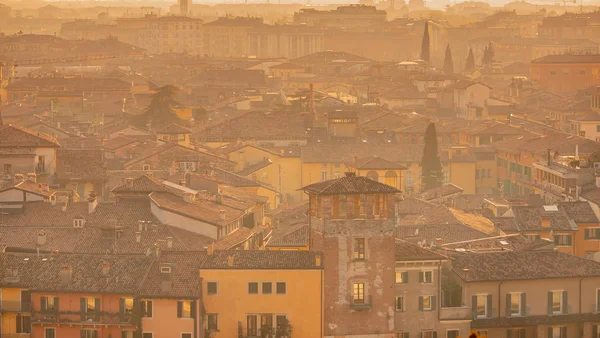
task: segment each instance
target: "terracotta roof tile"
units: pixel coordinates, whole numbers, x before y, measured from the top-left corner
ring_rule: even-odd
[[[427,249],[411,243],[404,241],[397,241],[395,244],[395,258],[396,262],[401,261],[411,261],[434,260],[443,260],[447,259],[447,257]]]
[[[69,180],[98,181],[103,181],[107,180],[106,167],[104,159],[104,154],[102,150],[68,150],[60,149],[57,151],[56,166],[56,175],[58,180]]]
[[[36,147],[57,148],[61,146],[56,139],[48,135],[40,133],[20,127],[9,125],[0,126],[0,148],[24,148]]]
[[[349,194],[393,194],[400,193],[400,191],[394,187],[377,182],[365,177],[359,176],[349,173],[347,173],[345,177],[321,182],[309,185],[302,188],[301,190],[320,195]]]
[[[139,291],[140,295],[152,298],[199,298],[201,295],[201,280],[199,267],[201,262],[200,258],[205,254],[197,252],[163,252],[157,261],[153,262],[145,278],[142,283]],[[170,267],[170,273],[163,273],[160,267]]]
[[[303,222],[291,228],[286,228],[285,231],[279,231],[275,230],[270,241],[268,242],[267,247],[308,247],[309,233],[309,228],[307,222]]]
[[[286,251],[258,250],[243,251],[241,250],[231,250],[227,251],[214,251],[212,255],[204,255],[201,260],[201,265],[200,269],[289,269],[293,270],[302,269],[323,269],[322,259],[320,267],[317,264],[317,257],[322,257],[321,252],[292,250]],[[229,257],[232,257],[232,266],[228,265]]]

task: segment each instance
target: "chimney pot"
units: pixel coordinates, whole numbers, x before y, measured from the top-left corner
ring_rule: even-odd
[[[59,278],[61,282],[61,284],[65,285],[70,283],[72,278],[72,267],[70,266],[65,266],[63,267],[62,267],[59,273]]]
[[[142,220],[138,220],[138,231],[140,232],[144,230],[144,221]]]
[[[167,248],[171,249],[173,246],[173,237],[167,237]]]
[[[133,187],[133,178],[130,177],[126,179],[127,187],[127,188],[132,189]]]
[[[28,173],[27,176],[28,180],[34,183],[37,183],[37,175],[34,173]]]
[[[102,273],[105,277],[106,276],[109,274],[110,268],[110,263],[103,263],[102,268]]]
[[[135,238],[137,243],[140,243],[141,241],[141,231],[137,231],[136,233],[135,231]]]
[[[37,235],[37,244],[39,245],[43,245],[45,244],[47,239],[46,234],[44,230],[40,230]]]
[[[226,220],[226,217],[225,210],[221,209],[220,211],[219,209],[220,215],[219,215],[220,220],[224,220],[222,221]]]
[[[234,256],[230,256],[232,255],[228,256],[228,258],[227,263],[228,267],[233,267],[234,260]]]
[[[318,254],[315,258],[315,266],[320,267],[321,267],[322,262],[321,261],[321,256],[319,255]]]
[[[214,250],[214,243],[213,245],[212,243],[208,245],[207,250],[207,255],[211,256],[212,254],[213,256]]]
[[[67,202],[64,202],[62,206],[61,205],[61,210],[64,212],[68,211],[67,210]]]

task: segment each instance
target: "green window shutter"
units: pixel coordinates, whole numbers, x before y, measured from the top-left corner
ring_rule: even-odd
[[[421,296],[419,296],[419,311],[423,311],[423,297]]]
[[[81,319],[81,321],[85,321],[86,317],[87,307],[87,302],[86,298],[81,298],[80,301]],[[85,332],[82,333],[85,334]]]
[[[568,312],[568,295],[567,291],[563,291],[562,302],[563,307],[562,312],[563,314],[567,314]]]
[[[527,308],[526,297],[526,293],[521,293],[520,298],[521,296],[521,316],[526,316],[527,314]]]
[[[508,293],[506,295],[506,300],[505,311],[506,317],[510,317],[511,315],[511,295],[512,294]]]
[[[47,309],[47,301],[46,297],[42,297],[44,296],[40,297],[40,302],[41,306],[40,307],[42,312],[45,312]]]
[[[431,296],[431,310],[434,311],[436,310],[437,306],[437,297],[435,296]]]
[[[472,297],[472,315],[473,319],[476,319],[477,317],[477,297],[478,296],[474,295]]]
[[[492,299],[492,295],[487,295],[487,317],[492,317],[492,304],[493,306]]]
[[[553,301],[553,294],[552,292],[548,292],[548,298],[547,311],[548,315],[552,315],[553,313],[552,305]]]
[[[403,283],[408,283],[408,272],[403,272],[402,275]]]

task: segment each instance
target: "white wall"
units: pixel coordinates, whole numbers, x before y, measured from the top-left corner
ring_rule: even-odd
[[[151,202],[151,211],[153,214],[161,223],[176,227],[191,232],[209,237],[216,240],[217,238],[217,227],[213,225],[196,220],[167,211],[160,208],[153,202]]]

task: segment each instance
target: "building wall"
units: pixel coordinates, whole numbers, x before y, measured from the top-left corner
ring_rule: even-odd
[[[14,334],[17,332],[16,325],[16,318],[18,311],[9,311],[9,309],[20,309],[21,299],[21,288],[2,288],[0,294],[1,299],[0,304],[4,310],[1,315],[1,334]]]
[[[181,333],[191,333],[194,338],[194,326],[195,320],[192,318],[177,318],[177,299],[151,299],[152,303],[153,315],[152,317],[146,317],[142,318],[142,324],[143,332],[153,333],[154,338],[181,338]],[[200,313],[198,310],[196,313]]]
[[[323,270],[319,268],[300,270],[233,270],[229,269],[217,270],[200,270],[200,276],[203,280],[203,300],[207,314],[218,314],[218,326],[219,332],[215,332],[214,338],[227,337],[237,337],[238,329],[238,322],[241,322],[245,336],[247,325],[247,314],[285,314],[293,327],[293,338],[314,338],[323,337]],[[248,294],[248,282],[259,282],[259,294]],[[207,295],[207,282],[217,282],[217,295]],[[272,282],[273,294],[262,294],[262,282]],[[286,295],[276,294],[276,282],[286,282]],[[260,315],[257,323],[260,328]],[[298,297],[299,292],[302,296]]]
[[[600,85],[600,64],[596,63],[584,64],[541,64],[531,63],[531,73],[532,79],[537,81],[542,88],[551,92],[572,92],[592,86],[596,85]]]
[[[449,162],[447,168],[448,166],[449,178],[449,182],[463,189],[464,194],[476,194],[476,182],[475,178],[476,162]]]
[[[589,254],[600,251],[600,239],[586,239],[585,236],[586,229],[591,228],[600,228],[600,223],[578,223],[577,225],[579,230],[574,234],[574,238],[575,248],[574,253],[576,256],[585,257],[589,256]]]

